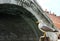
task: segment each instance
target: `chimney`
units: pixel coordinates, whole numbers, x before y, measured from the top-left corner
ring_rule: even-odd
[[[53,12],[54,13],[50,13],[50,15],[56,16],[57,15]]]
[[[45,12],[49,14],[49,10],[48,12],[46,8],[45,11]]]
[[[47,9],[44,10],[47,12]]]
[[[51,14],[51,10],[50,13],[48,14]]]

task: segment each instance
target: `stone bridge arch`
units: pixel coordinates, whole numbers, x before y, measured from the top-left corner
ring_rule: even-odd
[[[43,20],[44,23],[46,23],[48,26],[52,27],[52,25],[53,24],[52,21],[48,18],[48,16],[44,14],[44,11],[40,8],[40,6],[36,3],[36,1],[33,0],[26,0],[24,1],[24,0],[22,1],[22,0],[19,1],[19,3],[17,4],[17,1],[13,0],[13,1],[8,1],[8,2],[7,1],[4,2],[4,1],[0,2],[1,4],[0,4],[0,23],[1,25],[0,25],[0,32],[2,33],[0,35],[1,36],[1,40],[4,40],[5,41],[5,40],[9,40],[10,41],[10,40],[14,40],[14,41],[20,40],[20,41],[39,41],[39,38],[43,33],[38,29],[38,24],[36,24],[36,21]],[[14,1],[14,2],[13,2]],[[2,35],[3,34],[3,35]]]

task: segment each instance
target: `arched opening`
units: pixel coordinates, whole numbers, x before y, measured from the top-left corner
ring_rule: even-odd
[[[38,41],[41,34],[42,36],[42,34],[39,30],[36,23],[34,23],[38,20],[34,17],[36,16],[34,16],[28,11],[24,8],[23,7],[12,4],[0,4],[0,40],[5,40],[3,41],[7,40],[11,41],[9,40],[18,41],[16,40],[23,41]]]

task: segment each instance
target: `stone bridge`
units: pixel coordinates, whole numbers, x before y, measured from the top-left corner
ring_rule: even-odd
[[[49,18],[44,12],[37,2],[36,0],[0,0],[0,40],[5,40],[3,41],[8,40],[6,41],[10,40],[9,41],[11,40],[16,41],[39,41],[39,37],[44,34],[38,29],[38,24],[36,24],[37,21],[42,20],[43,20],[43,22],[49,26],[54,28],[54,26],[52,22]]]

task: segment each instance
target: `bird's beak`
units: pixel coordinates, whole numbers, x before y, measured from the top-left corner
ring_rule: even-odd
[[[36,23],[37,24],[39,24],[38,20]]]

